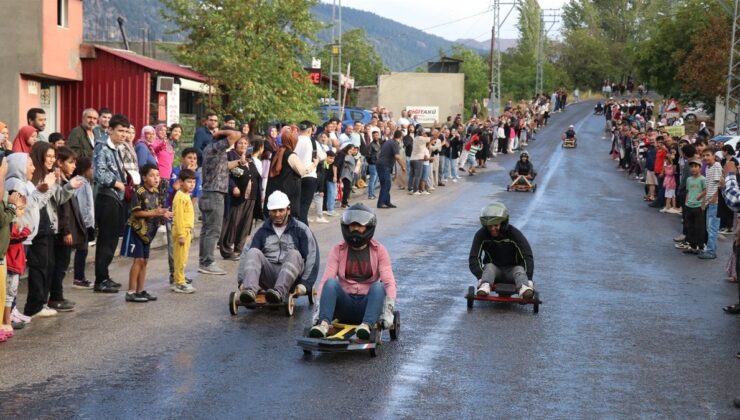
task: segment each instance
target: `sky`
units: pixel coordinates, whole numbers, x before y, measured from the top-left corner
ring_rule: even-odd
[[[493,14],[490,10],[493,1],[487,0],[341,0],[342,6],[372,12],[386,18],[394,20],[452,41],[463,38],[471,38],[481,41],[490,40]],[[516,26],[518,15],[515,9],[501,27],[501,39],[513,39],[518,37]],[[540,7],[544,9],[559,8],[568,0],[539,0]],[[501,5],[501,19],[513,6],[509,5]],[[501,0],[501,3],[512,3],[512,0]],[[332,0],[321,0],[325,3],[332,4]],[[558,24],[552,30],[558,31]]]

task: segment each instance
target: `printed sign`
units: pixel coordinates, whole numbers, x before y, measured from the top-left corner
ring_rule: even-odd
[[[670,136],[675,137],[680,137],[684,135],[685,135],[685,128],[682,124],[681,126],[671,126],[663,127],[663,128]]]
[[[435,122],[439,122],[439,106],[406,106],[405,108],[410,116],[413,115],[418,123],[425,124],[434,124]]]
[[[179,123],[180,99],[180,85],[174,83],[172,90],[167,93],[167,125],[170,126],[175,123]]]

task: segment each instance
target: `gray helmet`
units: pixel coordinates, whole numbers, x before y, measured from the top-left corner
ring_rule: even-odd
[[[481,225],[485,227],[493,225],[500,225],[501,229],[504,230],[508,227],[509,217],[509,211],[503,203],[496,202],[487,205],[482,208],[480,212],[480,219]]]
[[[520,159],[525,156],[529,158],[529,153],[526,151],[522,151],[520,154]]]

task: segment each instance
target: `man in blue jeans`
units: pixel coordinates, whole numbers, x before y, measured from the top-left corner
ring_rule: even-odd
[[[702,157],[707,166],[706,173],[706,189],[702,201],[702,207],[705,211],[707,235],[706,249],[697,256],[701,259],[716,259],[717,241],[720,220],[717,213],[719,189],[722,176],[722,169],[721,164],[717,162],[716,157],[712,151],[708,149],[703,151]]]
[[[376,167],[380,184],[380,191],[377,206],[379,208],[397,208],[391,203],[390,192],[392,183],[391,180],[391,172],[396,162],[400,164],[401,172],[396,176],[404,176],[406,169],[405,160],[401,154],[401,147],[403,135],[401,131],[397,130],[394,134],[394,138],[385,142],[380,148],[376,163]]]

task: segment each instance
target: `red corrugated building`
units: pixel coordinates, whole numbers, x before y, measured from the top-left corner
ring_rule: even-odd
[[[125,114],[137,128],[161,121],[171,123],[173,118],[172,112],[178,113],[183,112],[197,114],[195,96],[209,92],[205,76],[190,69],[177,65],[138,55],[133,52],[95,45],[81,45],[80,54],[82,65],[82,81],[67,83],[61,91],[61,133],[68,133],[81,122],[81,111],[86,108],[95,108],[108,107],[115,113]],[[157,88],[157,78],[174,78],[169,86]],[[177,89],[177,95],[172,91]]]

